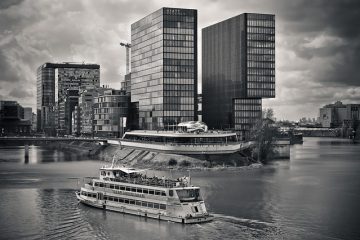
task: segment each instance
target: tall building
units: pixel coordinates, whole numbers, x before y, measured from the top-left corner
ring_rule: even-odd
[[[100,86],[100,66],[96,64],[74,63],[46,63],[37,68],[37,101],[38,131],[51,135],[55,135],[55,129],[59,127],[59,120],[57,119],[59,106],[64,100],[67,89],[78,89],[87,86]]]
[[[58,120],[58,128],[56,129],[57,133],[57,135],[63,136],[64,135],[68,135],[72,134],[72,113],[77,105],[78,105],[79,95],[79,90],[77,89],[67,89],[63,100],[59,103]]]
[[[100,94],[94,98],[94,118],[93,122],[94,126],[94,136],[103,137],[122,137],[127,124],[128,108],[129,102],[129,98],[123,90],[119,90],[109,89]]]
[[[246,134],[250,129],[256,120],[261,117],[261,112],[262,98],[275,98],[275,16],[267,14],[244,13],[202,29],[202,59],[203,119],[210,128],[224,129],[223,128],[236,130],[240,134]]]
[[[177,123],[196,119],[197,107],[196,99],[197,91],[197,10],[192,9],[162,8],[131,25],[131,100],[134,111],[138,111],[138,116],[139,128],[144,129],[161,129]]]

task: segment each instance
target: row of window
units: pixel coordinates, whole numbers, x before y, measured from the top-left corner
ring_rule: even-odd
[[[194,29],[194,23],[187,22],[173,21],[164,21],[163,23],[163,27],[166,28],[171,28],[188,29]]]
[[[194,29],[188,29],[172,28],[163,28],[163,33],[176,34],[186,34],[193,35],[194,33]]]
[[[252,99],[236,98],[238,99],[234,99],[234,104],[237,105],[261,105],[262,101],[261,99]]]
[[[164,47],[163,51],[165,52],[176,53],[189,53],[193,54],[195,50],[194,49],[193,47]]]
[[[171,78],[192,78],[190,79],[194,78],[194,73],[192,72],[164,72],[164,77]]]
[[[177,34],[163,34],[163,39],[166,40],[172,40],[189,41],[194,41],[194,37],[193,35]]]
[[[275,55],[275,49],[263,48],[258,48],[248,47],[247,49],[247,53],[250,54],[264,54]]]
[[[166,97],[166,95],[163,100],[164,100],[163,103],[166,104],[194,104],[194,98],[193,96],[191,97],[173,96],[169,97],[170,96]]]
[[[164,104],[164,110],[167,111],[193,111],[194,109],[194,105],[175,104]]]
[[[94,108],[112,108],[123,107],[127,107],[128,105],[127,97],[126,99],[125,97],[122,102],[108,102],[94,103]],[[99,110],[97,109],[96,109],[94,110]],[[106,110],[104,111],[109,111],[107,110]]]
[[[148,188],[131,187],[122,185],[105,183],[99,182],[95,182],[95,187],[103,187],[112,189],[117,190],[132,192],[140,193],[145,194],[155,195],[162,196],[166,196],[166,195],[165,191],[161,190],[147,189]]]
[[[171,59],[165,58],[164,61],[164,65],[183,66],[193,66],[194,64],[194,60],[175,59]]]
[[[248,26],[252,26],[267,27],[275,27],[275,21],[269,20],[261,20],[258,19],[254,20],[248,20],[247,23]]]
[[[247,45],[249,47],[266,48],[275,48],[275,42],[263,41],[259,41],[249,40]]]
[[[252,82],[248,82],[247,85],[248,88],[256,88],[260,89],[258,88],[265,89],[275,89],[275,83],[264,83]]]
[[[262,68],[270,68],[274,69],[275,67],[275,63],[273,62],[265,62],[251,61],[247,61],[247,67]]]
[[[182,16],[168,15],[164,15],[164,21],[179,21],[193,23],[195,20],[195,18],[191,16]]]
[[[144,207],[151,208],[166,210],[166,205],[164,204],[154,203],[152,202],[142,201],[131,199],[126,198],[109,196],[105,195],[104,198],[104,200],[122,203],[133,205],[136,205]],[[97,198],[97,194],[84,191],[81,191],[81,195],[93,198]]]
[[[130,199],[117,197],[108,196],[104,196],[104,200],[116,202],[123,203],[127,204],[140,206],[149,208],[166,210],[166,205],[164,204],[155,203],[151,202],[142,201]]]
[[[275,83],[275,77],[273,76],[269,76],[253,75],[248,75],[247,78],[248,82],[262,82]]]
[[[275,55],[262,55],[248,54],[247,58],[249,62],[250,61],[260,61],[275,62]]]
[[[274,97],[275,95],[275,91],[274,89],[268,90],[270,89],[247,89],[247,93],[249,97],[259,97],[257,96],[266,97]]]
[[[275,28],[271,28],[259,27],[247,27],[247,32],[249,33],[253,33],[268,34],[275,34]]]
[[[262,108],[261,105],[241,105],[237,104],[235,105],[234,106],[234,111],[261,111]]]
[[[181,85],[171,84],[164,84],[164,89],[165,91],[169,90],[176,91],[193,91],[194,89],[194,85],[192,84],[185,84]]]
[[[251,68],[247,68],[247,74],[258,75],[275,75],[275,70],[273,69],[267,69]]]
[[[261,117],[261,109],[258,111],[235,111],[234,114],[235,118],[257,118]]]
[[[164,111],[164,117],[171,116],[178,117],[183,116],[181,117],[186,117],[193,116],[194,115],[194,111]]]
[[[275,40],[275,35],[269,34],[260,34],[252,33],[248,33],[247,35],[247,39],[250,40],[267,41],[269,41],[274,42]]]
[[[190,54],[178,53],[164,53],[163,56],[165,58],[180,59],[193,59],[195,58],[194,54]]]
[[[187,72],[194,73],[194,66],[164,66],[163,70],[165,71],[174,72]]]
[[[175,40],[164,40],[163,42],[163,46],[178,47],[194,47],[194,42],[192,41]]]
[[[192,97],[194,96],[194,92],[192,91],[164,91],[164,97]]]

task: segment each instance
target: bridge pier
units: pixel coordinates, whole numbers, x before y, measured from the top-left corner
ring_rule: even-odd
[[[29,145],[27,144],[25,144],[25,157],[24,155],[25,159],[25,162],[26,164],[29,163]]]

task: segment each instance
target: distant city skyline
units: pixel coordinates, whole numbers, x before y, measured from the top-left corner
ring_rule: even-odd
[[[360,61],[360,31],[353,27],[360,19],[359,13],[360,1],[291,1],[279,0],[237,1],[233,0],[215,1],[109,1],[33,1],[9,0],[0,2],[0,99],[18,101],[22,106],[36,108],[36,68],[44,62],[78,62],[95,63],[101,66],[101,85],[109,85],[114,88],[119,88],[125,74],[125,49],[119,46],[120,41],[130,42],[131,36],[130,30],[132,23],[162,7],[192,8],[198,10],[198,70],[199,87],[201,88],[201,29],[215,23],[232,17],[244,12],[276,14],[276,98],[263,100],[263,108],[273,107],[277,119],[297,120],[303,117],[317,117],[321,106],[339,100],[345,103],[360,103],[360,83],[357,72]]]

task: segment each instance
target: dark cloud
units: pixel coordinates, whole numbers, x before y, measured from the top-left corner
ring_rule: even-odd
[[[22,2],[24,0],[4,0],[0,1],[0,9],[6,9],[14,5],[16,5]]]
[[[22,88],[17,87],[19,88],[14,88],[14,89],[10,91],[9,96],[15,98],[19,98],[22,99],[20,98],[36,97],[26,89]]]

